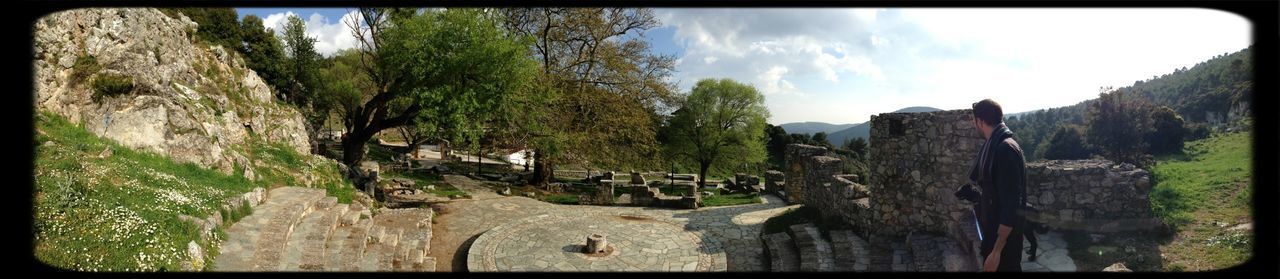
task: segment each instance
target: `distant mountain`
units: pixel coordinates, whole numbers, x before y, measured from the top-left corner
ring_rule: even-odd
[[[823,132],[830,134],[853,126],[856,124],[833,124],[821,122],[798,122],[796,123],[788,123],[779,125],[789,134],[809,134],[811,135],[819,132]]]
[[[828,141],[835,145],[841,145],[845,139],[863,138],[869,141],[869,136],[870,126],[868,121],[863,123],[855,124],[848,128],[832,133],[828,133]],[[915,107],[909,107],[893,111],[893,113],[910,113],[927,112],[940,111],[941,109],[931,107],[917,106]]]

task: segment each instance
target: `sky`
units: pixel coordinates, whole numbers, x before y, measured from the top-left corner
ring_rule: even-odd
[[[1207,9],[997,9],[746,8],[678,9],[654,9],[661,25],[640,35],[652,44],[652,51],[679,59],[672,80],[686,93],[700,78],[728,78],[751,84],[763,93],[774,124],[809,121],[843,124],[867,122],[871,115],[913,106],[928,106],[943,109],[961,109],[978,100],[990,98],[1002,104],[1006,114],[1071,105],[1097,97],[1100,86],[1122,87],[1227,53],[1241,50],[1251,45],[1251,24],[1244,18],[1225,12]],[[298,15],[307,21],[308,35],[318,38],[317,50],[326,55],[357,44],[342,20],[351,17],[349,9],[237,9],[241,16],[251,14],[261,17],[269,28],[283,23],[287,15]]]

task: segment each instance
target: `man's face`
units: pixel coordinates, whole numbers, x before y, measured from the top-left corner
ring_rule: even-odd
[[[983,132],[983,128],[982,128],[984,124],[979,120],[978,120],[976,116],[971,114],[970,119],[973,124],[975,128],[975,132],[979,134],[980,137],[986,138],[988,135]]]

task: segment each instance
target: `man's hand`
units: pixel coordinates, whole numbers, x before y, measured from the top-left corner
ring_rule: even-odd
[[[988,272],[995,272],[999,265],[1001,257],[1000,256],[1008,239],[1012,232],[1012,228],[1001,224],[998,229],[998,235],[993,249],[983,265],[983,271]]]
[[[987,258],[983,266],[982,272],[996,272],[1000,262],[1000,253],[996,252],[992,252]]]

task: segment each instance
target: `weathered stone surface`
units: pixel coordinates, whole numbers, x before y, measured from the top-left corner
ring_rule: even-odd
[[[95,134],[112,139],[128,147],[163,154],[180,162],[188,162],[232,175],[239,165],[246,177],[254,177],[245,149],[236,147],[246,143],[250,132],[270,142],[283,144],[301,154],[309,154],[309,145],[302,115],[295,109],[277,104],[268,87],[252,70],[248,69],[240,56],[219,46],[206,47],[190,42],[197,25],[184,16],[174,19],[152,8],[93,8],[69,10],[50,14],[35,23],[34,99],[37,109],[64,116]],[[132,77],[135,91],[122,95],[95,100],[90,80],[105,73]],[[103,68],[83,81],[73,81],[70,67],[77,57],[91,54]]]
[[[1102,271],[1105,272],[1131,272],[1133,271],[1129,269],[1122,263],[1117,263],[1103,269]]]

